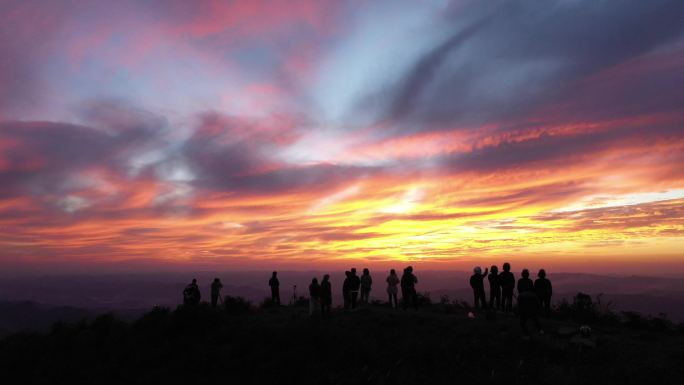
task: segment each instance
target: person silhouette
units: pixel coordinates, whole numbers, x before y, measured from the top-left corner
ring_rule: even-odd
[[[529,333],[527,327],[527,320],[532,319],[539,333],[544,334],[538,317],[539,299],[535,291],[533,283],[529,276],[529,270],[524,268],[521,274],[523,276],[518,281],[517,287],[518,291],[518,307],[520,319],[520,324],[524,335],[528,337]]]
[[[197,279],[193,279],[191,283],[186,286],[183,292],[183,301],[185,305],[189,305],[194,306],[199,304],[201,297],[201,293],[197,283]]]
[[[389,303],[391,307],[395,309],[398,307],[397,294],[398,290],[397,286],[400,281],[394,269],[391,269],[389,275],[386,280],[387,284],[388,284],[387,291],[389,298]]]
[[[221,294],[220,293],[223,286],[219,278],[215,278],[211,285],[211,303],[212,307],[216,307],[219,300],[220,298],[222,302]]]
[[[534,288],[541,303],[541,308],[545,311],[546,316],[550,315],[550,305],[552,294],[552,285],[550,280],[546,278],[546,273],[544,269],[540,269],[538,273],[538,277],[534,283]]]
[[[513,293],[515,286],[515,278],[512,272],[510,272],[511,267],[509,263],[507,262],[503,264],[503,271],[499,274],[498,278],[501,289],[502,297],[502,305],[504,312],[508,313],[512,311],[512,305]]]
[[[361,282],[360,278],[356,275],[356,268],[352,268],[349,276],[350,282],[349,280],[349,285],[350,307],[354,310],[357,306],[357,300],[359,293]]]
[[[280,305],[281,301],[280,302],[279,287],[279,281],[277,277],[277,271],[273,271],[272,276],[269,280],[269,284],[271,291],[271,301],[275,304]]]
[[[519,293],[528,291],[533,292],[535,291],[533,282],[529,277],[529,270],[527,269],[523,269],[521,273],[521,278],[518,280],[517,285],[518,295]]]
[[[492,264],[488,278],[490,289],[490,294],[489,307],[497,310],[501,310],[501,289],[499,281],[498,271],[498,267]]]
[[[332,292],[331,285],[329,280],[330,276],[327,274],[325,274],[320,285],[321,308],[321,312],[323,316],[329,315],[332,302]]]
[[[473,270],[474,274],[470,278],[470,285],[473,290],[474,298],[474,306],[476,309],[483,308],[483,309],[487,308],[486,296],[484,288],[484,279],[488,274],[488,269],[485,270],[483,274],[480,266],[476,266]]]
[[[320,306],[320,301],[321,289],[317,279],[313,278],[311,283],[309,286],[310,301],[309,302],[309,316],[313,316],[318,313]]]
[[[369,272],[369,268],[364,268],[362,276],[360,277],[361,289],[361,295],[360,302],[364,304],[369,304],[369,297],[371,289],[372,283],[372,279]]]
[[[416,311],[418,308],[417,293],[414,285],[418,282],[416,277],[413,273],[413,269],[412,266],[407,266],[409,267],[405,268],[400,282],[402,293],[403,309],[406,310],[410,301]]]
[[[351,301],[350,297],[351,277],[351,272],[349,271],[345,271],[345,278],[343,282],[342,291],[343,293],[344,309],[349,309],[350,307]]]

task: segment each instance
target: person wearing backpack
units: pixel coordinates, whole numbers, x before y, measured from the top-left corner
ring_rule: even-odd
[[[197,279],[193,279],[191,283],[187,285],[183,291],[183,301],[184,305],[188,305],[195,306],[199,304],[201,297],[201,293],[197,283]]]

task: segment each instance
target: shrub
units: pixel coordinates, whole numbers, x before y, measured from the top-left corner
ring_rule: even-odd
[[[432,301],[429,292],[425,292],[421,293],[417,293],[417,302],[418,306],[428,306],[432,305]]]
[[[261,303],[259,306],[260,308],[265,309],[271,309],[280,306],[277,302],[273,301],[271,297],[266,297]]]
[[[290,303],[291,306],[298,307],[304,307],[308,308],[309,304],[309,297],[299,296],[294,301]]]
[[[225,311],[229,314],[235,315],[240,314],[244,314],[249,312],[251,308],[251,303],[243,298],[239,297],[225,296],[223,299]]]

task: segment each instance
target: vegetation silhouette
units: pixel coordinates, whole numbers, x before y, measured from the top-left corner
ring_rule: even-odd
[[[354,312],[336,310],[325,320],[308,318],[307,301],[301,306],[257,308],[241,298],[226,296],[222,308],[212,308],[210,304],[182,305],[175,310],[155,308],[134,322],[125,322],[110,314],[74,323],[56,323],[48,333],[19,333],[0,340],[0,371],[7,384],[77,384],[220,383],[375,384],[393,384],[510,383],[568,384],[587,383],[618,383],[623,384],[678,383],[684,373],[684,328],[659,317],[645,317],[630,313],[614,313],[598,299],[580,293],[570,302],[561,302],[547,321],[547,334],[523,341],[517,323],[507,316],[491,321],[483,317],[468,318],[471,307],[443,296],[438,303],[432,303],[428,294],[416,295],[422,302],[419,312],[397,312],[386,306],[370,305]]]

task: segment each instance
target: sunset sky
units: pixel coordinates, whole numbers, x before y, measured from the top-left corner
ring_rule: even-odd
[[[563,271],[684,272],[684,1],[445,1],[16,1],[0,0],[0,267],[169,266],[209,266],[238,269],[339,267],[354,264],[399,267],[411,262],[429,268],[458,269],[507,261]]]

